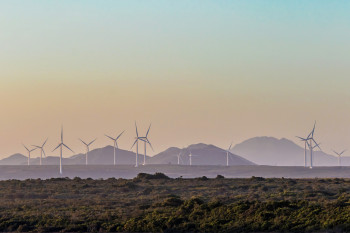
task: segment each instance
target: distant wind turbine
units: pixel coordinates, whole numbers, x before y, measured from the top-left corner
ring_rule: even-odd
[[[31,145],[37,148],[38,149],[40,149],[40,165],[42,165],[42,154],[43,156],[43,153],[46,158],[45,150],[44,152],[44,147],[48,139],[48,137],[43,144],[42,145],[42,146]]]
[[[226,166],[229,166],[229,154],[233,143],[232,142],[226,152]]]
[[[22,144],[28,152],[28,167],[30,164],[30,158],[31,152],[37,149],[37,148],[32,149],[30,150],[23,144]]]
[[[64,144],[63,139],[63,126],[61,129],[61,141],[59,145],[52,151],[53,153],[56,149],[60,148],[60,174],[62,174],[62,155],[63,147],[65,147],[69,150],[74,153],[74,151],[70,149],[67,145]]]
[[[135,140],[132,146],[131,145],[131,150],[136,144],[136,156],[135,167],[138,167],[138,142],[139,140],[143,141],[141,137],[139,137],[138,132],[137,125],[135,121],[136,135]]]
[[[304,167],[307,167],[307,147],[309,147],[309,143],[308,142],[309,138],[304,138],[297,136],[296,137],[298,138],[305,142],[304,153]]]
[[[95,139],[89,143],[84,142],[83,140],[79,138],[79,139],[86,147],[86,165],[88,165],[88,154],[90,150],[89,146],[97,140]]]
[[[190,150],[189,158],[190,166],[192,166],[192,157],[197,156],[199,155],[193,155],[191,151]]]
[[[116,138],[110,137],[112,136],[105,135],[105,136],[114,141],[114,165],[116,165],[116,149],[118,148],[118,144],[117,142],[118,140],[124,132],[123,130],[123,132],[119,134]]]
[[[181,149],[177,156],[178,160],[177,164],[180,165],[180,160],[182,164],[183,162],[183,161],[181,157],[182,153],[182,151]]]
[[[151,123],[148,129],[145,137],[139,137],[140,140],[144,142],[144,160],[143,165],[146,165],[146,148],[147,144],[149,144],[152,150],[153,151],[154,151],[152,146],[148,138],[148,135],[151,127]]]
[[[319,146],[319,144],[315,141],[314,136],[315,129],[316,125],[316,121],[315,121],[313,129],[310,133],[307,138],[308,138],[310,142],[309,141],[310,157],[310,167],[312,170],[313,164],[313,149],[317,147],[322,151],[322,150]],[[312,145],[314,141],[315,145],[315,146]]]
[[[346,151],[347,150],[343,150],[343,151],[339,153],[334,150],[333,151],[337,156],[338,154],[338,165],[341,166],[341,157]]]

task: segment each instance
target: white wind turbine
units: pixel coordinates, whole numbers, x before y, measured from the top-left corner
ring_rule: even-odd
[[[131,148],[132,149],[135,145],[136,143],[136,156],[135,167],[138,167],[138,142],[139,140],[143,141],[141,137],[138,136],[138,131],[136,122],[135,121],[136,135],[135,140]]]
[[[30,158],[31,152],[37,149],[37,148],[32,149],[30,150],[23,144],[22,144],[28,152],[28,167],[30,164]]]
[[[95,139],[89,143],[84,142],[83,140],[79,138],[79,139],[86,147],[86,165],[88,165],[88,154],[90,150],[89,146],[94,142],[97,140]]]
[[[118,144],[117,142],[118,140],[124,132],[123,130],[123,132],[119,134],[116,138],[110,137],[112,136],[104,135],[107,137],[112,140],[113,140],[114,144],[114,165],[116,165],[116,149],[118,148]]]
[[[338,166],[341,166],[341,157],[346,151],[347,150],[343,150],[343,151],[339,153],[334,150],[333,151],[338,157]]]
[[[199,155],[193,155],[191,151],[190,150],[189,158],[190,166],[192,166],[192,157],[195,157]]]
[[[177,163],[179,166],[180,164],[180,160],[183,165],[183,161],[181,157],[182,153],[182,151],[181,149],[177,156],[177,160],[178,158]]]
[[[63,147],[65,147],[69,150],[74,153],[74,151],[70,149],[67,145],[64,144],[63,139],[63,126],[61,129],[61,141],[59,145],[52,151],[53,153],[56,149],[60,148],[60,174],[62,174],[62,157]]]
[[[42,154],[43,156],[43,153],[46,158],[45,150],[44,152],[44,147],[48,139],[48,137],[43,144],[42,145],[42,146],[31,145],[37,148],[38,149],[40,149],[40,165],[42,165]]]
[[[232,142],[229,147],[226,151],[226,166],[229,166],[229,154],[232,146]]]
[[[144,160],[143,165],[146,165],[146,148],[147,144],[149,144],[152,150],[153,151],[154,151],[152,146],[148,138],[148,135],[151,127],[151,123],[148,129],[145,137],[139,137],[140,140],[144,142]]]
[[[315,129],[316,123],[315,121],[313,129],[310,133],[307,138],[310,142],[307,144],[309,144],[310,154],[310,169],[312,169],[313,165],[313,149],[317,147],[322,151],[322,150],[319,146],[319,144],[315,141],[314,136]],[[312,145],[314,141],[315,145],[315,146]]]

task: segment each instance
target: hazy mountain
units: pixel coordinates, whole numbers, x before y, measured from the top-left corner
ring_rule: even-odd
[[[262,165],[285,166],[304,166],[304,149],[296,144],[292,141],[284,138],[280,139],[277,139],[273,137],[256,137],[247,140],[241,143],[236,145],[231,151],[257,164]],[[337,158],[331,155],[318,151],[314,151],[313,162],[314,166],[337,166],[338,162]],[[342,165],[350,164],[349,158],[343,158],[343,162]],[[309,165],[310,158],[308,154],[307,160]]]
[[[177,154],[178,155],[181,151],[182,150],[176,147],[171,147],[166,150],[152,157],[151,158],[150,162],[153,164],[177,164],[178,160]]]
[[[181,153],[181,159],[180,164],[189,164],[189,157],[190,151],[193,155],[192,160],[192,165],[226,165],[226,151],[213,145],[209,145],[200,143],[201,144],[195,144],[183,149],[172,147],[163,152],[160,153],[152,157],[150,163],[155,164],[177,164],[178,158],[178,154]],[[252,165],[255,164],[237,155],[230,153],[229,158],[229,165]]]
[[[114,157],[113,155],[114,151],[114,147],[112,146],[105,146],[107,147],[96,149],[95,149],[89,152],[88,157],[88,164],[105,165],[113,165],[114,161]],[[119,164],[135,164],[135,152],[120,149],[116,149],[116,163]],[[85,152],[84,154],[80,153],[71,157],[67,160],[66,164],[85,164]],[[142,165],[144,158],[143,154],[139,154],[138,159],[138,163]],[[151,159],[148,155],[146,158],[146,163]],[[139,149],[139,153],[141,152]]]
[[[304,148],[287,139],[278,139],[271,137],[255,137],[236,145],[232,150],[229,161],[229,165],[249,165],[256,164],[261,165],[284,166],[304,166]],[[149,164],[177,164],[177,155],[181,152],[181,159],[180,164],[189,165],[189,155],[191,150],[193,155],[192,160],[192,165],[226,165],[226,151],[215,146],[199,143],[201,144],[195,144],[183,149],[172,147],[152,157],[147,156],[146,161]],[[92,150],[89,154],[89,164],[100,165],[113,165],[113,146],[105,146],[107,147]],[[338,166],[338,159],[331,155],[317,151],[314,154],[314,166]],[[122,164],[129,165],[135,164],[135,153],[128,150],[116,149],[116,158],[117,164]],[[27,165],[27,157],[21,154],[15,154],[7,158],[0,160],[0,165]],[[85,154],[80,153],[63,159],[63,164],[72,165],[85,164]],[[49,156],[43,159],[43,164],[48,165],[59,165],[59,156]],[[342,166],[350,166],[350,157],[344,157],[342,160]],[[39,165],[39,158],[31,158],[31,165]],[[143,155],[138,156],[139,165],[143,163]],[[309,162],[309,155],[307,161]]]
[[[105,146],[107,147],[95,149],[89,152],[88,156],[88,160],[89,164],[100,165],[113,165],[113,151],[115,149],[111,146]],[[135,164],[135,153],[133,152],[120,149],[116,149],[116,164]],[[0,165],[23,165],[27,164],[27,157],[21,154],[14,154],[7,158],[0,160]],[[72,156],[68,158],[63,158],[63,164],[72,165],[85,164],[85,154],[80,153]],[[42,158],[42,164],[47,165],[55,165],[59,164],[59,156],[50,156]],[[40,160],[38,157],[30,159],[30,164],[34,165],[38,165]],[[139,164],[143,164],[143,155],[139,154],[138,159]],[[149,156],[146,157],[146,162],[150,160]]]
[[[1,160],[0,161],[0,165],[24,165],[28,163],[28,161],[27,157],[21,154],[17,153]]]

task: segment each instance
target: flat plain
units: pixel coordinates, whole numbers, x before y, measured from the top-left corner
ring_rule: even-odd
[[[29,166],[25,165],[17,165],[11,166],[3,164],[0,168],[0,180],[15,179],[22,180],[31,178],[34,179],[38,178],[45,179],[63,177],[75,178],[74,177],[99,179],[118,178],[125,178],[129,179],[134,177],[141,173],[148,173],[152,174],[158,172],[163,173],[172,178],[176,178],[180,177],[187,178],[193,178],[205,176],[212,179],[218,175],[222,175],[228,178],[249,178],[253,176],[268,178],[350,178],[350,167],[313,167],[312,169],[299,166],[292,167],[284,166],[260,166],[256,165],[236,166],[197,166],[175,165],[150,165],[135,167],[132,165],[119,165],[115,166],[111,165],[67,165],[63,166],[63,174],[59,175],[59,167],[56,165],[33,165]]]

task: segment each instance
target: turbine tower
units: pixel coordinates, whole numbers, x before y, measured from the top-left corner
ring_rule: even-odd
[[[28,167],[30,164],[30,158],[31,152],[37,149],[37,148],[32,149],[30,150],[23,144],[22,144],[28,152]]]
[[[118,148],[118,144],[117,142],[118,140],[124,132],[123,130],[123,132],[119,134],[116,138],[110,137],[112,136],[105,135],[105,136],[114,141],[114,165],[116,165],[116,149]]]
[[[308,142],[309,140],[309,138],[304,138],[297,136],[296,137],[298,138],[305,142],[304,153],[304,167],[307,167],[307,147],[310,147]]]
[[[153,151],[154,151],[152,146],[148,138],[148,135],[151,127],[151,123],[150,125],[147,132],[145,137],[139,137],[140,140],[144,142],[144,160],[143,165],[146,165],[146,148],[147,144],[149,144],[152,150]]]
[[[136,135],[135,140],[131,148],[132,149],[135,145],[136,143],[136,156],[135,167],[138,167],[138,142],[139,140],[144,141],[140,136],[139,138],[138,132],[137,125],[135,121]]]
[[[338,154],[338,166],[341,166],[341,157],[346,151],[347,150],[343,150],[343,151],[339,153],[334,150],[333,151],[337,156]]]
[[[190,150],[189,158],[190,166],[192,166],[192,156],[193,156]]]
[[[43,156],[43,153],[46,158],[45,150],[44,152],[44,147],[48,139],[48,137],[43,144],[42,145],[42,146],[31,145],[37,148],[38,149],[40,149],[40,165],[42,165],[42,154]]]
[[[88,154],[90,150],[89,147],[92,143],[96,141],[96,139],[95,139],[89,143],[84,142],[83,140],[79,138],[79,139],[86,147],[86,165],[88,165]]]
[[[229,147],[226,151],[226,166],[229,166],[229,154],[232,146],[232,142]]]
[[[69,150],[74,153],[74,151],[70,149],[67,145],[64,144],[63,139],[63,127],[62,125],[61,132],[61,141],[59,145],[52,151],[53,153],[56,149],[60,148],[60,173],[62,176],[62,155],[63,147],[65,147]]]

